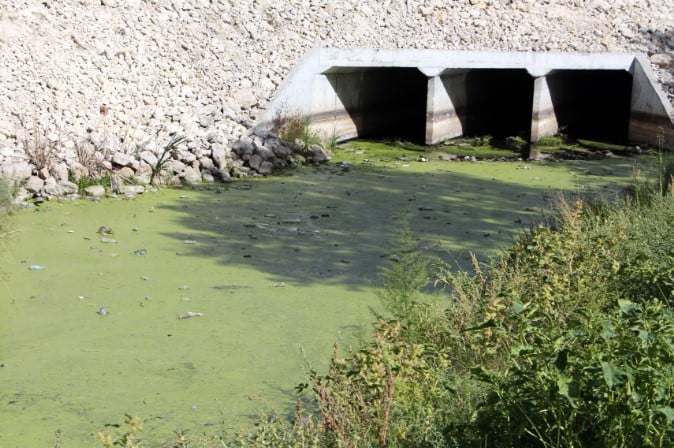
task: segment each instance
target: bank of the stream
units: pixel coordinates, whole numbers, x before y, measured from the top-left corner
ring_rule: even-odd
[[[527,227],[560,191],[596,190],[608,194],[618,191],[633,178],[635,164],[651,165],[651,158],[614,158],[596,161],[530,162],[457,162],[394,160],[366,165],[303,167],[284,176],[198,189],[162,190],[130,200],[106,199],[99,202],[53,202],[20,211],[9,220],[13,233],[1,258],[6,281],[0,286],[0,404],[0,445],[10,447],[51,445],[58,430],[64,447],[92,446],[97,432],[119,423],[125,412],[142,416],[147,445],[156,446],[178,428],[189,428],[194,432],[216,432],[221,425],[236,428],[265,407],[255,396],[279,409],[290,409],[295,397],[293,387],[304,378],[307,360],[320,370],[326,366],[333,341],[348,343],[371,318],[369,308],[377,303],[374,292],[382,264],[390,258],[392,241],[406,222],[426,249],[450,262],[465,263],[471,250],[485,257],[506,246],[518,232]],[[191,310],[204,316],[176,319]],[[102,224],[112,230],[111,234],[96,233]],[[96,314],[103,306],[110,314]]]

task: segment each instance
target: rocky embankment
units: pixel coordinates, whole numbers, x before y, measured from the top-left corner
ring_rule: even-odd
[[[312,47],[434,48],[464,50],[639,52],[648,54],[665,91],[674,99],[674,30],[670,19],[674,16],[674,3],[667,0],[467,0],[450,2],[438,0],[337,0],[63,0],[59,1],[9,0],[0,3],[0,172],[22,183],[21,196],[48,198],[77,192],[77,178],[111,175],[115,190],[126,184],[145,184],[160,165],[166,182],[228,181],[234,176],[263,175],[297,160],[293,149],[279,141],[249,135],[250,128],[292,66]],[[169,145],[178,135],[186,138],[174,145]],[[315,148],[316,161],[324,156]]]

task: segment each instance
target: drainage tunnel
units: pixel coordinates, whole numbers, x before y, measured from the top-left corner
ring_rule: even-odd
[[[529,140],[531,126],[533,91],[533,78],[525,69],[473,69],[471,70],[449,70],[441,76],[443,84],[455,109],[456,116],[461,124],[462,134],[467,136],[490,135],[499,138],[518,136]]]
[[[593,139],[625,144],[628,140],[628,132],[630,117],[630,107],[633,79],[629,72],[622,70],[554,70],[547,75],[551,100],[559,131],[571,137]]]
[[[430,144],[460,136],[491,135],[498,138],[519,136],[532,141],[560,132],[574,137],[625,143],[648,144],[674,148],[674,109],[658,85],[647,58],[643,55],[608,53],[469,52],[441,50],[315,48],[291,72],[262,116],[257,129],[270,129],[278,115],[297,114],[307,118],[313,131],[341,141],[359,137],[376,138],[397,138]]]
[[[348,68],[340,67],[325,74],[335,93],[338,100],[348,116],[336,117],[338,121],[350,120],[355,126],[355,132],[359,138],[401,139],[424,144],[425,127],[427,78],[416,68],[389,67],[375,68]]]

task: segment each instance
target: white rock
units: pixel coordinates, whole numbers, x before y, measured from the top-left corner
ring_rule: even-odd
[[[37,193],[41,191],[44,186],[45,181],[37,176],[31,176],[24,185],[24,187],[28,192],[33,193]]]
[[[105,189],[103,186],[99,185],[93,185],[86,187],[84,191],[87,196],[97,197],[101,197],[105,195]]]

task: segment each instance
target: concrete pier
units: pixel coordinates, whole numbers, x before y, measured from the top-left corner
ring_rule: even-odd
[[[432,144],[457,136],[492,135],[496,137],[519,136],[531,141],[560,132],[574,136],[674,148],[674,110],[659,86],[645,56],[632,54],[542,53],[513,52],[509,53],[430,50],[389,50],[316,48],[306,55],[284,81],[256,127],[270,130],[276,117],[297,115],[308,118],[312,130],[339,141],[359,137],[381,137],[398,138]]]

